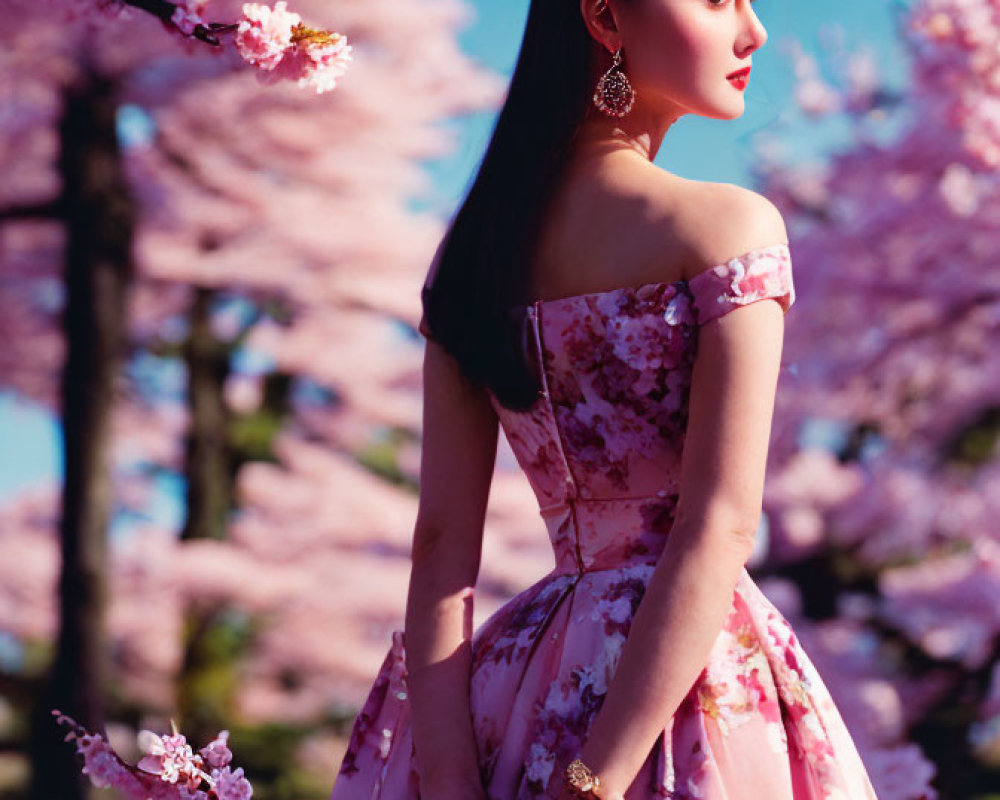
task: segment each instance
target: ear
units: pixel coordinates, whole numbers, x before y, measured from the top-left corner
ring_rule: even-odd
[[[612,9],[610,4],[611,0],[580,0],[580,10],[586,26],[592,37],[610,53],[616,52],[621,43]]]

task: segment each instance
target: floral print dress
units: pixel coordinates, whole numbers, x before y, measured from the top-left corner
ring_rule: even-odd
[[[520,309],[543,389],[529,411],[510,412],[492,398],[503,430],[534,491],[555,555],[555,568],[496,611],[474,632],[470,701],[483,781],[489,800],[524,800],[559,797],[562,770],[576,754],[612,678],[631,622],[670,530],[676,505],[691,378],[700,325],[750,303],[772,297],[786,312],[795,299],[788,244],[778,243],[750,251],[683,281],[656,283],[540,301]],[[658,798],[724,800],[872,800],[876,795],[851,737],[822,680],[787,622],[744,569],[734,590],[730,612],[699,677],[662,731],[625,796],[630,800]],[[356,722],[330,800],[418,800],[419,781],[411,734],[402,630],[398,629]]]

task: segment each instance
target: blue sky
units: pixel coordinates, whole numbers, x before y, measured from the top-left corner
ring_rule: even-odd
[[[835,3],[812,0],[754,0],[754,9],[770,34],[764,48],[754,54],[754,75],[746,91],[746,112],[738,120],[712,120],[686,115],[668,132],[655,162],[670,171],[691,179],[730,182],[753,188],[751,167],[753,138],[761,132],[776,131],[795,145],[791,157],[797,160],[817,160],[850,142],[849,133],[841,122],[804,125],[804,118],[792,105],[793,82],[788,57],[782,53],[782,40],[797,39],[811,52],[818,52],[826,30],[842,28],[848,47],[869,46],[875,51],[891,86],[903,86],[907,78],[907,62],[898,34],[893,10],[907,7],[905,0],[839,0]],[[476,19],[459,35],[464,50],[490,69],[509,77],[516,59],[529,4],[528,0],[471,0]],[[447,126],[457,131],[458,146],[454,155],[431,166],[437,197],[431,202],[446,213],[457,205],[489,139],[495,115],[486,112]]]
[[[840,0],[834,3],[811,0],[755,0],[754,8],[770,34],[766,47],[754,55],[754,75],[746,92],[746,112],[739,120],[711,120],[688,116],[679,121],[667,134],[655,163],[690,179],[732,182],[752,188],[753,138],[773,131],[794,144],[795,160],[818,160],[849,143],[849,134],[841,122],[807,123],[792,105],[792,78],[787,57],[781,52],[781,41],[797,38],[811,51],[817,51],[825,33],[834,28],[842,29],[849,47],[868,46],[875,50],[891,86],[903,86],[908,69],[894,20],[893,9],[905,6],[905,0]],[[0,499],[19,487],[49,479],[61,473],[58,431],[47,414],[0,392],[0,439],[5,457],[0,460]],[[462,49],[490,69],[508,77],[516,58],[528,7],[528,0],[470,0],[475,20],[459,34]],[[433,179],[434,195],[421,203],[448,215],[456,206],[481,157],[492,128],[494,113],[483,113],[444,123],[456,133],[456,149],[450,156],[426,166]],[[160,515],[172,523],[178,511],[172,502]]]

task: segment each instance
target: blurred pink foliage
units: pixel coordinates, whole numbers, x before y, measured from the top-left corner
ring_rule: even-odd
[[[384,634],[401,623],[416,500],[411,490],[390,484],[359,463],[358,454],[389,429],[419,430],[421,344],[411,331],[419,317],[419,284],[444,227],[440,214],[412,210],[411,200],[432,187],[420,161],[448,155],[457,140],[438,123],[450,116],[496,106],[504,81],[474,64],[459,50],[454,34],[468,19],[468,6],[453,0],[320,3],[297,2],[299,11],[352,32],[357,57],[350,80],[318,99],[288,85],[263,88],[231,56],[164,35],[155,19],[136,12],[98,21],[67,9],[66,18],[50,16],[56,4],[15,3],[3,38],[9,56],[0,67],[20,113],[5,119],[0,139],[7,181],[0,189],[0,208],[48,203],[59,189],[54,133],[61,87],[78,73],[83,42],[101,70],[118,79],[123,111],[138,110],[138,135],[123,134],[126,162],[139,209],[138,278],[131,300],[131,348],[136,357],[181,337],[193,286],[211,287],[256,307],[279,309],[254,321],[243,348],[256,359],[338,395],[337,403],[299,402],[275,446],[279,463],[250,463],[239,475],[240,508],[227,541],[186,542],[142,519],[157,498],[156,475],[181,470],[186,419],[181,386],[157,384],[150,392],[137,370],[124,373],[114,413],[115,505],[141,520],[112,544],[110,624],[115,678],[127,699],[168,714],[174,702],[173,680],[181,664],[181,612],[190,603],[224,603],[263,620],[263,629],[243,669],[238,701],[247,720],[309,720],[331,706],[358,704],[384,651]],[[0,224],[0,301],[9,347],[0,356],[8,389],[55,409],[62,345],[56,321],[60,305],[61,236],[58,224],[27,218]],[[0,511],[8,521],[0,538],[0,628],[22,639],[49,639],[55,626],[57,491],[23,493]],[[536,518],[529,488],[517,478],[509,455],[495,493],[477,614],[482,620],[548,559],[547,541],[531,536]],[[242,393],[244,413],[262,397],[253,387],[260,372],[233,372],[226,392]],[[221,308],[212,323],[220,336],[230,336],[245,323]],[[400,466],[413,482],[420,452],[412,442],[400,448]],[[212,0],[222,18],[235,4]],[[302,678],[289,688],[289,670]]]
[[[851,124],[855,144],[821,165],[770,163],[764,191],[782,207],[792,235],[800,302],[788,319],[784,359],[790,366],[779,389],[765,507],[769,514],[773,560],[806,577],[785,590],[803,596],[793,620],[861,740],[880,797],[937,797],[926,785],[937,761],[944,782],[974,770],[996,769],[1000,747],[1000,716],[989,700],[997,685],[987,672],[1000,656],[1000,458],[997,446],[1000,372],[995,342],[1000,326],[1000,283],[994,261],[1000,246],[1000,125],[1000,1],[924,0],[899,19],[912,60],[911,84],[898,95],[874,77],[871,57],[847,52],[833,31],[829,69],[821,70],[815,58],[792,46],[802,109],[814,116],[841,113]],[[894,744],[919,729],[934,749]],[[825,564],[829,582],[815,580],[817,563]],[[972,786],[945,782],[960,797]],[[840,87],[818,76],[839,73]],[[849,618],[853,634],[840,635]],[[823,431],[836,433],[823,445]],[[890,122],[899,133],[885,135]]]

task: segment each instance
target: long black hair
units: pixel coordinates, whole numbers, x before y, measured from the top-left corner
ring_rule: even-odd
[[[422,292],[424,332],[454,356],[463,375],[475,385],[490,387],[503,407],[524,411],[537,399],[540,386],[527,358],[524,307],[532,298],[527,298],[529,268],[537,248],[542,218],[566,165],[573,139],[587,112],[594,89],[592,81],[593,39],[588,31],[577,0],[531,0],[521,47],[505,100],[477,174],[438,249]]]

